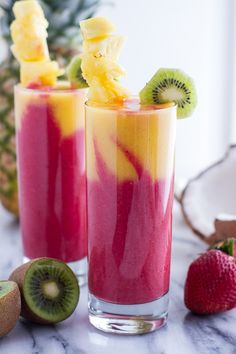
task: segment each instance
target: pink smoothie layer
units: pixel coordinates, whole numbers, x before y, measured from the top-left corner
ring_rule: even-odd
[[[126,156],[136,169],[138,176],[137,180],[118,182],[116,177],[110,173],[103,160],[94,141],[95,147],[96,163],[99,180],[88,180],[88,222],[89,244],[89,288],[91,293],[102,300],[119,304],[137,304],[152,301],[162,296],[168,292],[169,286],[170,262],[172,227],[173,178],[153,181],[149,175],[126,148],[125,150],[118,142],[119,148],[123,150]]]
[[[49,106],[45,99],[45,104],[35,105],[28,105],[21,120],[22,124],[17,133],[18,147],[18,155],[20,170],[19,176],[20,198],[20,217],[23,239],[24,255],[29,258],[45,256],[57,258],[67,262],[79,260],[87,255],[86,214],[86,185],[84,151],[84,129],[77,130],[73,135],[63,138],[57,125]]]

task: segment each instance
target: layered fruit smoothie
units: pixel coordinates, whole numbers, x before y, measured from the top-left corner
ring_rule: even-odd
[[[83,52],[81,66],[81,73],[89,87],[85,118],[86,136],[87,214],[88,219],[89,299],[88,305],[90,322],[97,328],[107,332],[134,334],[150,332],[164,325],[167,321],[172,228],[172,212],[174,180],[175,118],[183,118],[191,113],[196,104],[195,90],[191,78],[180,70],[160,68],[140,92],[138,98],[132,98],[128,90],[121,85],[120,78],[125,74],[118,62],[120,52],[123,42],[123,37],[116,34],[113,24],[106,18],[98,17],[80,22],[83,38]]]
[[[140,304],[156,300],[168,292],[170,267],[173,188],[173,168],[175,136],[176,107],[163,108],[135,105],[114,108],[86,106],[86,117],[88,212],[89,258],[89,289],[92,294],[100,299],[117,304]]]
[[[18,173],[20,197],[20,217],[24,251],[25,256],[31,259],[43,256],[47,256],[57,258],[67,262],[79,261],[87,255],[86,210],[86,189],[84,139],[84,104],[86,97],[86,91],[69,89],[68,85],[61,85],[52,89],[28,89],[17,86],[15,92],[15,107],[17,138]]]
[[[11,31],[13,42],[12,51],[20,65],[20,84],[15,87],[15,107],[17,142],[18,176],[19,185],[20,217],[24,254],[25,258],[30,259],[45,256],[57,258],[69,263],[80,278],[80,284],[86,281],[87,234],[86,219],[86,187],[85,164],[85,126],[84,105],[86,98],[86,82],[80,77],[80,73],[77,68],[67,69],[70,73],[69,82],[57,80],[66,71],[60,68],[56,61],[51,60],[47,44],[47,31],[48,23],[40,6],[36,0],[22,0],[14,3],[13,10],[15,19],[11,25]]]

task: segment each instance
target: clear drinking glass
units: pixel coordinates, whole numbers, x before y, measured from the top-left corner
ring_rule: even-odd
[[[175,128],[176,122],[176,107],[163,108],[155,106],[139,106],[132,103],[121,107],[111,106],[86,106],[86,155],[87,177],[88,233],[88,249],[89,271],[88,279],[89,291],[89,319],[94,326],[104,331],[131,334],[150,332],[164,325],[167,319],[172,229],[172,214],[174,171]]]
[[[87,280],[87,259],[86,196],[85,156],[85,130],[84,103],[86,99],[86,90],[72,90],[67,83],[58,84],[57,88],[50,89],[30,89],[24,88],[19,85],[15,87],[15,109],[17,140],[18,179],[19,186],[20,220],[22,234],[24,257],[24,261],[43,256],[56,258],[67,262],[79,277],[81,286]]]

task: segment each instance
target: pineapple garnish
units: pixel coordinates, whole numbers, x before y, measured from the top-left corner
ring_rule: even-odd
[[[120,85],[119,81],[120,77],[124,76],[125,72],[117,62],[119,57],[120,51],[124,41],[123,37],[113,34],[115,29],[112,23],[105,18],[101,17],[96,17],[91,19],[85,20],[80,22],[81,29],[84,41],[83,42],[83,46],[82,63],[81,67],[84,78],[89,86],[89,100],[98,103],[119,103],[129,96],[128,91]]]
[[[86,20],[80,22],[80,26],[81,30],[84,40],[88,40],[95,39],[100,37],[102,38],[106,36],[108,36],[115,31],[115,28],[113,24],[107,19],[103,17],[95,17],[90,19]]]
[[[34,83],[44,86],[54,86],[56,83],[57,78],[62,72],[59,68],[57,62],[48,60],[49,61],[41,61],[25,62],[21,62],[21,68],[20,72],[21,76],[21,81],[22,85],[26,87],[30,85],[31,84],[36,84]]]
[[[54,86],[58,76],[64,73],[59,68],[57,62],[49,60],[50,58],[47,43],[47,31],[48,23],[44,16],[43,11],[39,4],[36,0],[24,0],[15,2],[13,9],[15,19],[11,25],[11,32],[13,43],[11,48],[14,55],[19,62],[21,67],[20,70],[21,84],[26,87],[33,83],[36,83],[40,85]]]

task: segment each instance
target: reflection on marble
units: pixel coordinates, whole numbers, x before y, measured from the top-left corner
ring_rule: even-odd
[[[184,306],[183,301],[183,285],[189,263],[207,247],[190,232],[183,223],[177,206],[174,213],[174,233],[172,259],[172,268],[169,317],[168,325],[156,332],[150,334],[132,337],[118,336],[99,332],[89,324],[87,314],[87,289],[83,288],[79,305],[75,313],[67,320],[56,326],[45,326],[33,325],[21,320],[10,334],[0,340],[0,354],[112,354],[128,354],[132,353],[141,354],[236,354],[236,309],[217,316],[200,317],[190,314]],[[6,278],[15,267],[20,264],[22,259],[19,227],[17,223],[13,221],[11,216],[0,208],[0,279]]]

